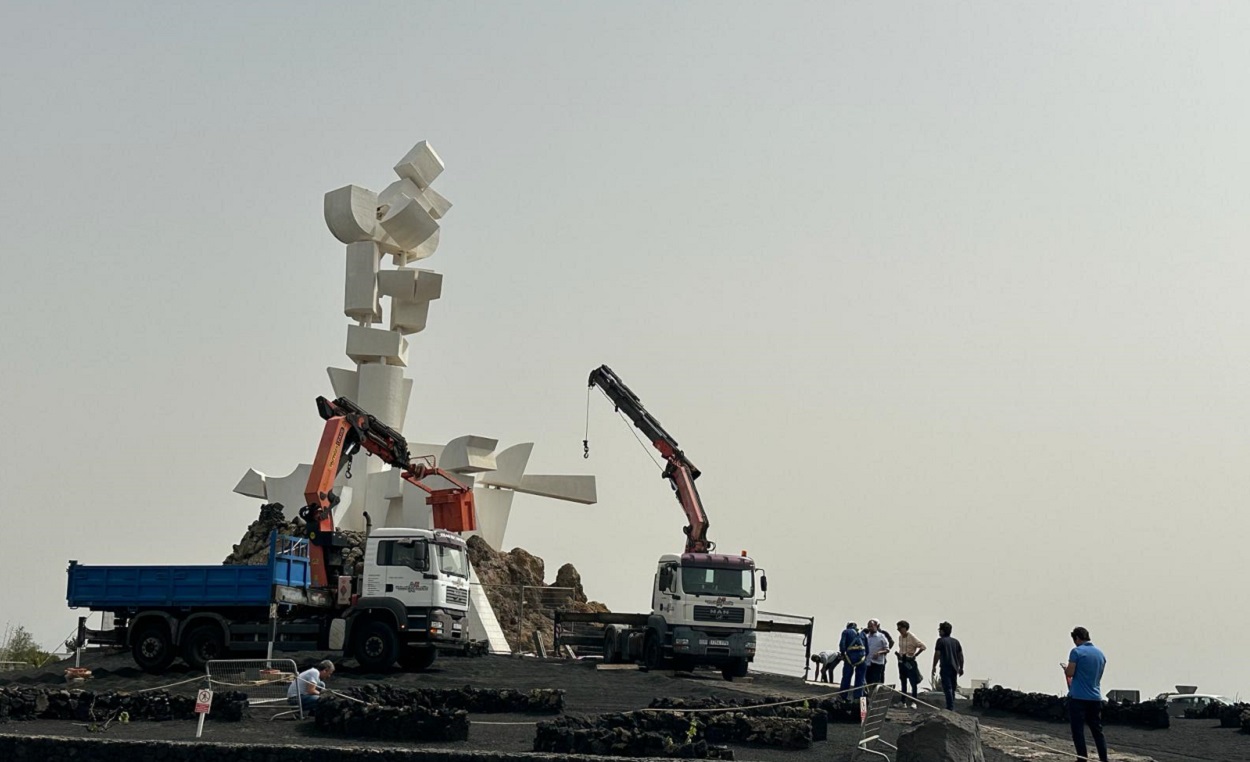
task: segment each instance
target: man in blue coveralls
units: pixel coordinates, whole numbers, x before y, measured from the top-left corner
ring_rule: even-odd
[[[866,642],[863,636],[858,630],[855,622],[848,622],[846,629],[842,633],[839,645],[839,652],[842,657],[843,665],[843,670],[840,688],[843,692],[851,687],[853,676],[855,691],[851,698],[858,699],[862,694],[862,688],[865,683],[867,664]]]
[[[1102,651],[1091,642],[1087,628],[1077,626],[1071,633],[1074,644],[1064,669],[1065,675],[1070,679],[1068,698],[1070,721],[1075,748],[1080,760],[1088,760],[1084,729],[1087,724],[1093,738],[1100,762],[1108,762],[1107,750],[1101,724],[1102,699],[1100,685],[1106,662],[1106,658]]]

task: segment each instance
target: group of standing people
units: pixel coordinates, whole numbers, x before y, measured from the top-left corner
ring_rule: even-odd
[[[842,691],[851,690],[851,697],[857,699],[863,694],[864,685],[885,683],[889,653],[896,648],[896,642],[887,630],[882,629],[878,619],[870,619],[862,631],[855,622],[848,622],[841,635],[837,651],[824,651],[811,657],[818,666],[818,679],[832,684],[834,667],[841,662],[843,667],[840,687]],[[939,624],[939,637],[935,644],[932,677],[940,676],[948,710],[953,708],[957,678],[963,675],[964,663],[961,643],[951,635],[953,629],[949,622]],[[909,622],[900,619],[896,626],[898,633],[897,650],[899,679],[902,692],[916,697],[922,678],[917,657],[928,648],[911,630]]]
[[[1084,730],[1088,727],[1100,762],[1107,762],[1107,749],[1101,722],[1102,695],[1101,682],[1107,658],[1093,643],[1086,627],[1075,627],[1071,633],[1073,644],[1067,663],[1060,663],[1069,684],[1068,707],[1073,741],[1079,760],[1089,759]],[[854,622],[849,622],[841,635],[838,651],[823,651],[811,657],[818,666],[818,680],[832,684],[834,669],[840,662],[843,666],[840,690],[852,690],[851,697],[857,699],[862,696],[865,684],[884,683],[888,655],[896,644],[888,632],[882,630],[878,620],[870,619],[862,632]],[[947,709],[952,711],[958,678],[964,674],[964,658],[961,643],[952,636],[953,628],[949,622],[943,622],[938,627],[939,639],[935,642],[931,679],[936,685],[940,681]],[[921,677],[917,657],[928,648],[911,632],[909,622],[902,620],[897,623],[898,638],[897,647],[899,679],[902,692],[916,698]]]

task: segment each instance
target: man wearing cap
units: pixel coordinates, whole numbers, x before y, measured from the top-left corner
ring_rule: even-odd
[[[1100,762],[1107,762],[1108,756],[1106,744],[1101,725],[1102,700],[1100,682],[1105,668],[1106,658],[1102,651],[1091,642],[1088,629],[1078,626],[1071,633],[1074,646],[1071,650],[1064,672],[1069,681],[1068,704],[1072,734],[1076,751],[1081,760],[1087,760],[1087,747],[1085,739],[1085,726],[1088,725],[1093,738]]]
[[[287,703],[293,705],[300,704],[304,712],[311,712],[315,709],[321,693],[325,688],[325,680],[334,673],[335,667],[332,661],[324,660],[317,665],[300,673],[288,688],[287,695]]]

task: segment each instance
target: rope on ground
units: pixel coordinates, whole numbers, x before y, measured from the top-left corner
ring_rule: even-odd
[[[854,692],[858,690],[863,690],[862,686],[858,688],[850,688],[829,693],[821,694],[795,699],[768,703],[739,706],[708,708],[644,708],[636,711],[649,712],[694,713],[708,713],[741,711],[797,704],[831,698]]]
[[[1063,756],[1070,756],[1074,753],[1070,750],[1062,750],[1032,741],[1012,734],[989,725],[980,724],[983,729],[1025,744],[1053,753]],[[892,693],[902,696],[908,701],[936,710],[941,711],[943,708],[916,698],[889,685],[883,687]]]
[[[133,692],[140,693],[161,690],[182,685],[193,682],[201,681],[207,679],[203,676],[198,676],[185,680],[162,686],[140,689]]]

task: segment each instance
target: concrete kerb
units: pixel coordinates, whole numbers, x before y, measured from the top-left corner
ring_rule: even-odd
[[[321,747],[195,742],[141,741],[110,739],[86,739],[50,736],[29,737],[0,734],[0,758],[12,762],[45,762],[49,759],[72,759],[76,762],[133,762],[136,758],[149,762],[272,762],[458,762],[603,762],[603,756],[517,752],[452,751],[440,749],[388,749],[353,747]],[[613,762],[656,762],[653,758],[612,757]]]

